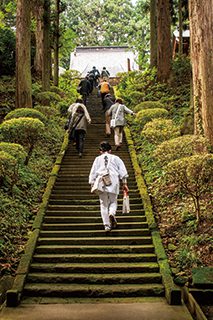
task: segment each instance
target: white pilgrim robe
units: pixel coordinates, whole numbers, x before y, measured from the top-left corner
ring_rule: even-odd
[[[108,159],[108,163],[107,168],[108,168],[112,184],[109,186],[105,186],[104,188],[104,192],[107,192],[119,195],[120,184],[120,180],[121,180],[128,177],[128,174],[125,166],[124,163],[118,156],[105,152],[99,156],[95,158],[95,159],[92,166],[89,177],[89,184],[93,185],[95,181],[98,176],[102,174],[102,173],[105,169],[105,157],[106,155]]]

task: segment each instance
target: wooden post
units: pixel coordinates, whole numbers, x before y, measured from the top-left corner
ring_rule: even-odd
[[[127,64],[128,72],[131,71],[130,60],[131,59],[127,58]]]

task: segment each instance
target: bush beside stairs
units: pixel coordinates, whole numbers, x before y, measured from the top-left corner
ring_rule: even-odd
[[[125,139],[121,150],[115,153],[123,159],[128,170],[129,176],[128,183],[130,191],[130,199],[131,213],[123,215],[121,211],[122,207],[122,195],[119,196],[117,218],[119,226],[107,235],[104,230],[100,214],[99,201],[98,197],[90,193],[90,187],[88,183],[89,172],[94,159],[98,154],[99,142],[105,139],[104,126],[104,118],[101,111],[101,101],[93,95],[90,98],[88,108],[92,118],[92,123],[88,130],[83,157],[79,158],[74,146],[69,144],[63,158],[57,178],[51,193],[35,246],[30,265],[24,269],[28,270],[25,276],[22,290],[19,294],[23,303],[33,302],[38,303],[49,303],[66,302],[72,299],[79,300],[113,298],[165,296],[165,287],[162,283],[162,277],[151,234],[146,218],[140,193],[138,189],[135,177],[135,173],[129,153],[127,143]],[[7,306],[17,304],[13,299],[14,289],[8,295]],[[114,150],[113,141],[113,136],[110,140]]]

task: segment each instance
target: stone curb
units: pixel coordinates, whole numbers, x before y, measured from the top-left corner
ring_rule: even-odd
[[[21,297],[24,285],[29,268],[35,249],[41,226],[44,216],[47,207],[49,202],[49,198],[56,180],[60,167],[62,160],[68,145],[68,135],[69,134],[65,133],[64,140],[62,144],[61,149],[51,172],[45,191],[43,195],[41,204],[38,211],[37,215],[32,226],[33,230],[27,242],[24,255],[21,258],[16,274],[16,276],[11,289],[7,291],[6,296],[6,303],[7,307],[16,307],[20,302]]]
[[[199,305],[193,296],[190,292],[188,288],[184,287],[182,289],[183,294],[183,298],[184,302],[186,305],[191,315],[195,316],[195,319],[200,320],[207,320],[207,319]]]
[[[167,257],[161,240],[160,234],[157,228],[157,226],[153,212],[152,207],[151,201],[149,196],[145,182],[142,175],[142,171],[139,165],[137,160],[137,156],[134,145],[129,128],[125,127],[124,130],[130,155],[132,162],[133,167],[135,171],[135,175],[139,191],[144,205],[145,213],[147,220],[151,233],[154,246],[160,268],[160,272],[162,277],[163,284],[165,288],[165,295],[168,303],[172,305],[179,305],[182,303],[181,298],[181,290],[174,284],[170,267],[168,263]],[[130,201],[131,204],[131,198]]]

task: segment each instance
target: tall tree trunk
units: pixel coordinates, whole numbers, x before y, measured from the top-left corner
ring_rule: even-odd
[[[50,87],[51,67],[51,58],[50,39],[50,0],[44,0],[44,13],[43,17],[44,27],[43,42],[43,46],[42,73],[42,90],[45,91],[49,91]]]
[[[42,60],[43,56],[43,36],[44,26],[43,22],[44,8],[44,1],[42,0],[38,0],[40,1],[35,2],[33,11],[36,21],[35,40],[36,38],[36,52],[34,62],[35,73],[39,79],[42,79],[42,68],[43,64]]]
[[[55,22],[54,39],[54,85],[57,86],[58,86],[59,72],[59,41],[60,35],[59,28],[59,24],[60,6],[60,0],[55,0]]]
[[[190,26],[191,48],[192,71],[193,75],[194,110],[195,116],[195,134],[203,134],[209,139],[212,146],[213,146],[213,76],[212,78],[213,70],[213,36],[212,38],[213,30],[213,11],[212,0],[207,1],[201,0],[189,0]]]
[[[182,7],[182,0],[179,0],[179,55],[182,55],[183,53],[183,22]]]
[[[16,31],[16,107],[32,107],[32,92],[31,85],[32,87],[31,72],[31,32],[30,28],[31,24],[31,0],[18,0],[17,3]]]
[[[150,66],[153,67],[157,67],[157,7],[156,0],[150,0],[150,54]]]
[[[171,69],[171,59],[172,55],[171,48],[171,22],[170,5],[170,1],[168,0],[158,0],[157,5],[157,18],[158,23],[157,30],[158,48],[158,52],[157,59],[158,57],[157,66],[157,70],[158,80],[162,82],[165,82],[169,80]]]

